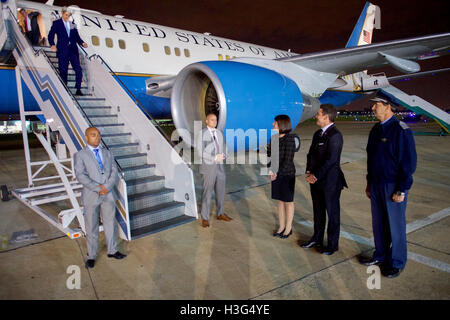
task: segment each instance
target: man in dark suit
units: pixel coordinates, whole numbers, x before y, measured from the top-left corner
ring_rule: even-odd
[[[119,179],[118,172],[112,153],[108,150],[100,147],[101,136],[99,130],[94,127],[89,127],[85,132],[85,136],[87,143],[86,147],[74,154],[74,168],[77,179],[83,186],[82,194],[81,198],[84,209],[83,213],[85,221],[86,237],[88,255],[88,259],[85,264],[86,268],[93,268],[97,254],[99,225],[99,211],[101,210],[104,231],[108,249],[108,258],[122,259],[127,256],[116,250],[116,236],[117,232],[115,218],[115,196],[113,190]]]
[[[67,85],[67,74],[69,61],[76,74],[76,89],[77,87],[76,95],[83,95],[81,91],[82,71],[80,64],[79,55],[77,44],[82,45],[85,49],[88,45],[80,38],[75,22],[68,22],[71,14],[66,7],[62,7],[62,18],[54,21],[50,30],[48,37],[49,44],[50,44],[53,51],[57,51],[59,70],[62,79]],[[56,47],[55,45],[54,39],[56,33],[58,39]]]
[[[32,44],[34,46],[38,45],[39,44],[40,36],[41,36],[39,26],[37,22],[37,17],[39,16],[39,12],[34,12],[28,13],[25,9],[21,9],[20,12],[24,20],[24,24],[23,25],[25,34]]]
[[[316,124],[322,128],[315,132],[309,152],[307,156],[306,179],[310,186],[313,204],[314,220],[314,233],[310,241],[301,245],[302,248],[322,247],[326,222],[326,213],[328,214],[327,245],[323,250],[322,253],[329,256],[338,250],[338,245],[340,229],[340,197],[341,191],[347,184],[343,173],[340,167],[340,160],[343,144],[343,136],[334,124],[337,112],[333,106],[328,104],[323,104],[319,109],[316,116]]]

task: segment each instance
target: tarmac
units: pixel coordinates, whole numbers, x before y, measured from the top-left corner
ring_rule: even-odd
[[[309,239],[313,234],[312,224],[313,218],[310,192],[304,176],[306,157],[316,125],[310,122],[299,126],[296,130],[303,143],[295,158],[297,172],[295,197],[294,232],[288,239],[273,238],[272,233],[277,227],[276,201],[270,199],[270,180],[259,173],[261,165],[227,165],[227,192],[224,211],[234,220],[230,222],[216,221],[213,207],[209,228],[202,228],[199,220],[129,242],[119,240],[119,250],[129,256],[122,260],[106,258],[106,245],[102,234],[100,238],[98,259],[93,269],[85,270],[86,242],[84,238],[73,240],[66,236],[16,199],[0,203],[0,300],[11,299],[146,299],[157,300],[182,299],[215,300],[316,299],[320,300],[335,299],[367,300],[428,299],[449,300],[450,293],[450,136],[415,135],[418,158],[418,165],[408,199],[407,218],[408,261],[405,270],[396,278],[377,277],[377,270],[360,265],[357,258],[360,254],[369,255],[373,252],[372,226],[369,200],[365,196],[366,155],[365,150],[368,134],[373,122],[337,122],[344,137],[344,145],[341,162],[349,187],[341,193],[341,233],[339,251],[330,256],[325,256],[313,249],[304,250],[298,244]],[[23,150],[0,151],[0,184],[6,184],[9,189],[26,187],[27,180]],[[413,131],[439,132],[438,126],[432,123],[410,124]],[[9,241],[20,231],[29,231],[33,236],[27,241],[13,243]],[[201,198],[201,183],[198,167],[194,166],[197,200],[200,210]],[[80,270],[80,288],[69,289],[74,269]],[[34,147],[31,151],[33,161],[46,158],[45,150]],[[48,208],[57,212],[58,207]]]

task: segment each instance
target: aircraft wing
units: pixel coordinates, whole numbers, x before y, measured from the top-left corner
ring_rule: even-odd
[[[420,71],[420,66],[412,60],[421,60],[441,56],[450,53],[450,33],[434,35],[372,44],[317,53],[298,55],[277,60],[282,61],[291,62],[303,67],[317,71],[344,75],[379,67],[389,64],[398,70],[409,73]]]

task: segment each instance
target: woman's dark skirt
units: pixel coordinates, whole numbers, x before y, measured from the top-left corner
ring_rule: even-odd
[[[272,190],[272,199],[279,200],[285,202],[293,202],[294,193],[295,189],[295,175],[291,175],[293,176],[277,176],[276,180],[275,180],[271,182]]]

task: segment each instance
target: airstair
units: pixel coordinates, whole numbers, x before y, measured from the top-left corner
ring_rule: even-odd
[[[82,96],[75,95],[75,73],[70,67],[67,86],[61,79],[58,72],[56,53],[45,47],[33,48],[18,28],[15,8],[9,8],[3,4],[0,26],[0,49],[12,51],[17,63],[16,76],[24,138],[25,152],[29,185],[25,188],[11,191],[17,198],[71,238],[82,236],[84,232],[83,210],[79,198],[82,186],[77,182],[73,170],[72,155],[86,146],[84,131],[90,126],[96,126],[102,134],[102,147],[110,150],[114,156],[119,171],[120,181],[114,192],[116,196],[116,216],[121,238],[131,240],[198,219],[193,173],[189,165],[184,162],[163,131],[139,103],[102,58],[95,54],[90,56],[80,47],[80,52],[83,71]],[[47,137],[35,132],[49,156],[49,161],[32,162],[27,144],[25,117],[32,115],[43,116],[47,127]],[[41,112],[26,112],[22,97],[22,79],[40,106]],[[41,206],[69,199],[70,207],[59,212],[58,218]],[[36,177],[50,164],[54,165],[58,175],[42,178]],[[52,149],[50,131],[57,136],[57,150]],[[63,155],[67,147],[70,157]],[[33,174],[32,166],[40,166]],[[52,179],[59,182],[47,184]]]
[[[448,113],[419,97],[414,95],[410,95],[392,86],[388,86],[379,90],[390,98],[395,104],[401,105],[417,114],[421,115],[425,115],[434,120],[441,126],[443,132],[450,134],[450,116]]]

